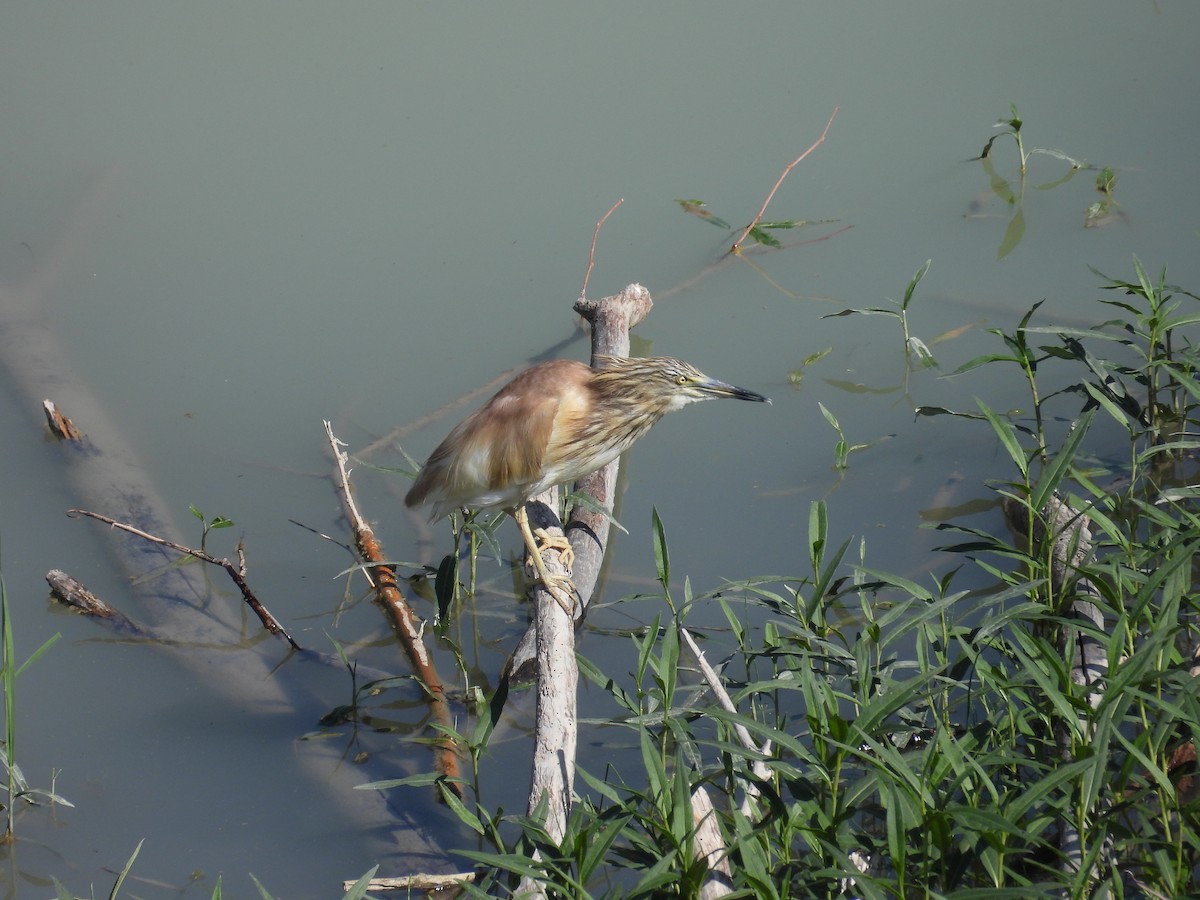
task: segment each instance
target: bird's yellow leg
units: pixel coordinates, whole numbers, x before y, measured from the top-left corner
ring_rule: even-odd
[[[578,592],[569,575],[553,575],[547,571],[541,553],[546,548],[558,549],[565,555],[563,548],[559,544],[559,540],[545,535],[544,529],[539,529],[545,544],[539,545],[530,527],[525,507],[521,504],[513,515],[521,532],[539,578],[546,589],[569,617],[573,618]],[[571,552],[568,545],[565,552]]]

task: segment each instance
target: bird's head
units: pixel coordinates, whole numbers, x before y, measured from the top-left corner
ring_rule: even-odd
[[[662,415],[694,402],[722,397],[770,403],[769,399],[762,395],[709,377],[687,362],[669,357],[625,358],[598,356],[596,360],[597,373],[593,383],[605,398],[621,401],[647,413]]]

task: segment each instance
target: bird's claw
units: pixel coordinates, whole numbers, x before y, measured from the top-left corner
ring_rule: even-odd
[[[558,551],[562,565],[569,571],[573,571],[574,553],[568,538],[564,535],[551,535],[546,528],[538,528],[532,533],[538,538],[538,547],[540,551],[549,549]]]
[[[542,579],[542,584],[569,618],[574,618],[579,602],[579,593],[570,576],[547,574]]]

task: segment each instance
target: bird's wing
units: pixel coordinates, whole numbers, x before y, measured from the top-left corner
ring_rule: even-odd
[[[435,518],[458,506],[497,506],[514,507],[531,495],[568,478],[558,478],[563,469],[554,452],[586,406],[583,384],[592,371],[580,362],[561,360],[538,365],[517,376],[482,407],[457,426],[431,455],[405,500],[410,507],[429,501],[435,502]]]
[[[564,450],[591,406],[591,396],[588,385],[593,373],[589,366],[571,360],[557,360],[533,367],[514,380],[481,411],[482,445],[490,449],[487,476],[489,484],[505,493],[505,505],[514,505],[550,487],[577,478],[578,460]]]
[[[490,489],[513,494],[513,501],[524,498],[542,479],[544,462],[560,409],[559,398],[552,394],[531,392],[497,398],[491,406],[486,428],[489,433],[483,440],[486,456],[486,478]]]

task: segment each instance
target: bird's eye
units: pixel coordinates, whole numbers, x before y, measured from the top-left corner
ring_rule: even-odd
[[[682,386],[688,384],[688,379],[686,375],[681,374],[676,376],[675,380],[678,385]]]

